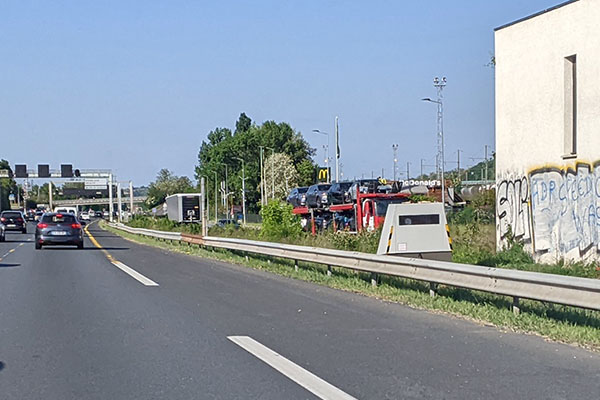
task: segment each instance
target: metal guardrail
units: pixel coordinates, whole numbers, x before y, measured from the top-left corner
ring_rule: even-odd
[[[439,261],[370,254],[365,253],[238,239],[202,236],[127,227],[121,224],[109,224],[114,227],[131,233],[171,240],[181,241],[193,244],[296,260],[296,267],[299,260],[371,273],[374,280],[378,274],[414,279],[430,283],[430,294],[435,295],[437,285],[441,284],[509,296],[513,298],[513,311],[519,313],[519,298],[560,304],[596,310],[600,310],[600,280],[523,271],[494,268]]]

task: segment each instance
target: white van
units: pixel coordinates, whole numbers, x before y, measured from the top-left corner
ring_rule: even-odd
[[[59,206],[61,207],[55,207],[54,212],[57,213],[70,213],[76,216],[77,216],[77,207]]]

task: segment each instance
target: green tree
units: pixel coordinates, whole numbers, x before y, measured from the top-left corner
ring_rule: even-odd
[[[149,185],[148,192],[148,197],[146,201],[147,206],[151,208],[164,202],[167,196],[178,193],[182,193],[194,191],[192,183],[188,177],[182,176],[180,177],[175,175],[167,169],[161,169],[157,175],[156,180]]]
[[[248,210],[257,211],[260,200],[260,147],[264,148],[265,159],[274,152],[286,154],[290,159],[299,176],[297,184],[304,185],[310,183],[314,180],[314,165],[312,158],[315,152],[304,139],[301,134],[297,132],[288,124],[283,122],[267,121],[260,125],[253,124],[251,119],[243,112],[235,124],[236,128],[233,134],[229,128],[217,128],[208,133],[207,140],[203,141],[198,154],[198,163],[195,170],[195,177],[199,182],[202,176],[207,180],[207,197],[214,200],[215,174],[218,189],[225,180],[225,171],[227,170],[227,184],[230,192],[234,194],[234,203],[241,204],[242,172],[242,158],[244,167],[244,174],[246,178],[246,195]]]
[[[0,178],[0,210],[10,209],[9,193],[17,193],[17,186],[15,180],[12,178]],[[3,159],[0,162],[0,170],[8,170],[11,177],[12,175],[12,170],[8,161]]]

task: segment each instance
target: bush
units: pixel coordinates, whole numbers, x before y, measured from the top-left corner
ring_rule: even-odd
[[[268,239],[272,239],[295,238],[301,236],[302,230],[299,217],[292,213],[292,206],[277,199],[272,199],[267,205],[262,208],[260,212],[262,219],[261,237]]]

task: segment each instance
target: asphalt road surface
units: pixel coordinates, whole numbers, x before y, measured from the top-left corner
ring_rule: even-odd
[[[135,244],[100,229],[94,222],[88,230],[105,250],[97,249],[87,237],[84,250],[57,247],[34,251],[33,234],[8,233],[6,242],[0,244],[0,399],[448,399],[600,399],[600,361],[598,354],[570,346],[547,342],[539,337],[509,333],[443,315],[439,315],[220,262],[200,259]]]

